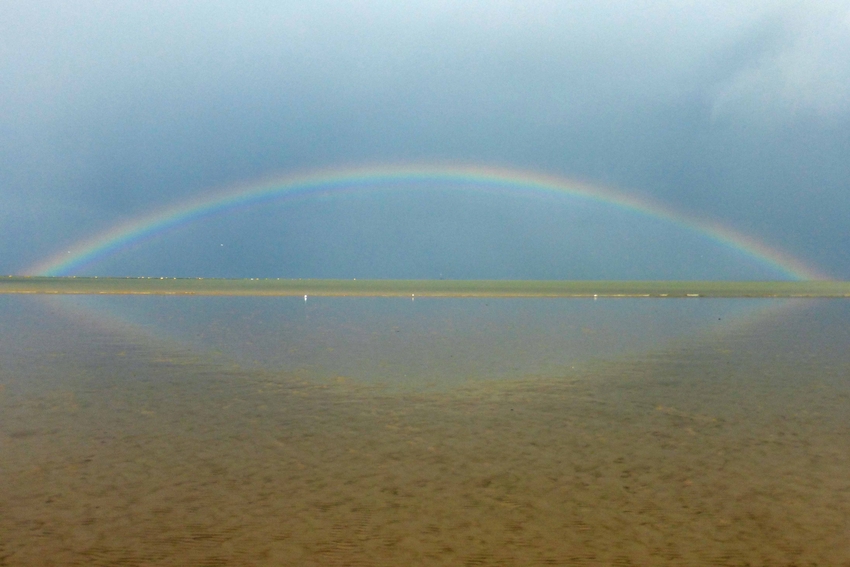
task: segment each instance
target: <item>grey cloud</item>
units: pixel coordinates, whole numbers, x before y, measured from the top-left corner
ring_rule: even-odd
[[[784,33],[783,41],[772,50],[759,56],[717,86],[712,112],[715,119],[727,116],[738,118],[749,116],[762,120],[782,122],[789,119],[826,118],[847,114],[850,109],[850,3],[843,1],[825,1],[785,5],[773,15],[781,21]]]
[[[731,223],[806,256],[817,251],[829,262],[841,223],[822,225],[824,247],[805,236],[806,222],[828,201],[831,211],[846,211],[844,154],[838,126],[807,125],[803,147],[794,144],[795,134],[767,129],[791,117],[826,116],[837,125],[847,118],[846,89],[846,2],[794,3],[780,0],[671,2],[469,0],[463,1],[317,0],[309,2],[123,2],[119,0],[66,3],[34,0],[10,5],[0,20],[0,164],[4,228],[16,233],[15,241],[35,244],[11,249],[9,237],[0,243],[3,265],[29,264],[15,255],[39,255],[126,219],[203,192],[279,173],[382,162],[471,162],[534,170],[606,183],[659,198],[674,206]],[[818,187],[818,200],[801,199],[798,179]],[[796,214],[794,233],[775,228]],[[774,198],[768,211],[761,202],[768,193]]]

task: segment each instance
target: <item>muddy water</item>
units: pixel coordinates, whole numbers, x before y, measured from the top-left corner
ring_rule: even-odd
[[[455,324],[444,336],[465,336],[471,328],[494,329],[492,348],[484,331],[473,341],[428,342],[440,371],[467,374],[438,388],[393,388],[365,378],[384,348],[391,374],[405,358],[394,332],[379,336],[364,349],[360,326],[334,337],[334,355],[313,366],[302,362],[288,366],[279,352],[257,365],[188,337],[194,326],[157,326],[94,317],[33,298],[5,298],[0,353],[0,565],[433,565],[649,565],[850,565],[850,354],[850,301],[777,302],[760,314],[717,326],[716,311],[699,312],[687,335],[616,349],[610,339],[574,366],[566,359],[534,366],[534,358],[559,350],[553,320],[531,318],[507,338],[493,320]],[[345,314],[347,322],[387,316],[383,329],[398,326],[397,315],[376,314],[373,304],[362,317]],[[488,380],[496,360],[513,360],[513,369]],[[624,330],[634,323],[633,304],[620,302]],[[465,364],[445,362],[449,342]],[[650,328],[653,315],[644,313],[638,327]],[[521,332],[536,337],[525,352]],[[429,322],[428,333],[446,320],[439,317]],[[258,336],[239,335],[257,348]],[[368,353],[358,364],[351,353]]]

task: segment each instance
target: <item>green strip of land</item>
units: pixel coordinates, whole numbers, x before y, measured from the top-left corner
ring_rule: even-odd
[[[850,297],[850,281],[606,281],[570,280],[426,280],[254,279],[68,277],[42,277],[0,276],[0,294],[93,294],[264,296],[296,296],[431,297],[627,297],[677,298],[700,297],[744,298],[827,298]]]

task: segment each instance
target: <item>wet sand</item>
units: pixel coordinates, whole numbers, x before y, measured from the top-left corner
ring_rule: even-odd
[[[847,337],[834,332],[846,318],[824,323],[820,312],[787,322],[779,317],[744,335],[724,335],[635,358],[603,362],[574,375],[500,381],[470,381],[463,387],[441,392],[390,392],[344,378],[319,383],[304,375],[241,369],[227,362],[102,339],[97,349],[33,349],[0,371],[0,565],[582,565],[850,565],[850,425],[846,418],[850,397],[850,364],[842,349]]]

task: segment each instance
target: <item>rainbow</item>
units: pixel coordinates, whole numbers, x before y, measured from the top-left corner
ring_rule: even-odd
[[[449,182],[462,187],[515,192],[519,191],[564,194],[610,205],[639,214],[668,221],[685,229],[695,231],[723,245],[737,250],[759,262],[769,265],[793,280],[829,279],[790,255],[718,223],[690,216],[649,200],[580,182],[534,173],[490,167],[433,166],[397,166],[353,168],[268,180],[251,185],[233,188],[214,194],[205,194],[119,225],[76,244],[69,249],[31,267],[25,274],[48,276],[70,275],[76,270],[151,236],[197,220],[237,208],[256,205],[266,201],[355,191],[401,183],[418,182]]]

